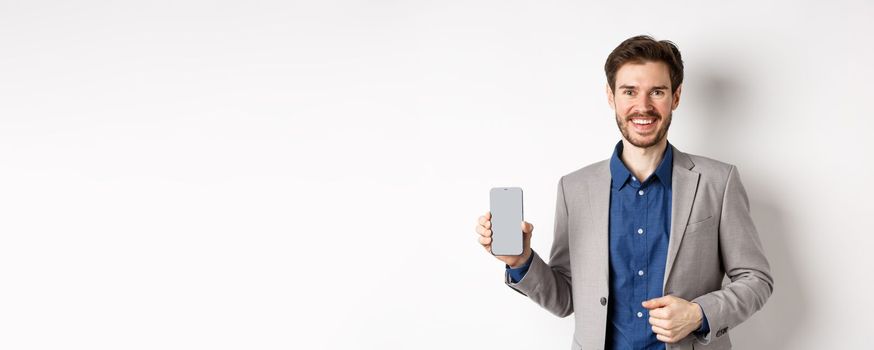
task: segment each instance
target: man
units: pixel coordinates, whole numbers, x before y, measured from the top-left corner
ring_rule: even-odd
[[[522,221],[524,254],[517,256],[496,256],[506,264],[505,283],[557,316],[576,315],[572,349],[730,349],[728,332],[763,307],[774,289],[770,268],[750,215],[747,196],[736,168],[732,165],[679,151],[666,140],[673,112],[678,106],[682,90],[683,66],[679,49],[669,41],[657,41],[647,36],[635,36],[621,43],[609,56],[605,65],[607,79],[606,94],[622,136],[610,159],[592,164],[562,177],[558,186],[553,244],[548,265],[529,245],[534,226]],[[479,218],[476,228],[480,242],[490,253],[491,235],[491,215],[487,213]],[[732,281],[722,286],[725,274]]]

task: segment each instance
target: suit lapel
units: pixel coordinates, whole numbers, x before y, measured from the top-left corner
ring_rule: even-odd
[[[697,190],[700,173],[689,170],[695,167],[690,158],[673,147],[674,159],[674,163],[672,169],[672,200],[669,245],[663,283],[663,292],[672,270],[673,265],[682,241],[689,218]]]
[[[611,175],[608,162],[605,162],[603,167],[598,170],[595,177],[591,178],[588,185],[592,222],[595,234],[593,238],[594,246],[600,247],[594,251],[599,255],[592,261],[604,262],[597,269],[601,279],[605,286],[609,283],[609,215],[611,188]]]

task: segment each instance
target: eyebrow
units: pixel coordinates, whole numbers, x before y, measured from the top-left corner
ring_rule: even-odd
[[[620,88],[617,89],[627,89],[636,90],[637,88],[636,86],[630,85],[626,85],[624,84],[618,87]],[[654,90],[668,90],[668,87],[664,85],[660,85],[662,86],[657,86],[652,88],[651,91]]]

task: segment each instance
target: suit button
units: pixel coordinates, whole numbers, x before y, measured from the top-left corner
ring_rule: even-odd
[[[607,301],[606,297],[601,297],[600,300],[601,305],[606,305]]]

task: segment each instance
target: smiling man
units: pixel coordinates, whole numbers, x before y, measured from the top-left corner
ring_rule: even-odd
[[[525,247],[521,256],[495,256],[506,264],[505,283],[556,315],[564,317],[574,313],[576,325],[571,349],[731,349],[728,332],[763,307],[773,290],[773,279],[757,232],[750,216],[748,199],[737,170],[733,165],[680,151],[666,140],[673,112],[679,105],[682,88],[683,65],[679,49],[669,41],[657,41],[647,36],[635,36],[621,43],[608,57],[605,65],[607,100],[613,110],[622,138],[615,146],[611,158],[589,165],[562,177],[558,185],[553,245],[548,264],[530,246],[533,224],[521,222]],[[476,230],[480,244],[491,252],[491,215],[487,213],[478,219]],[[731,281],[723,286],[724,275]]]

